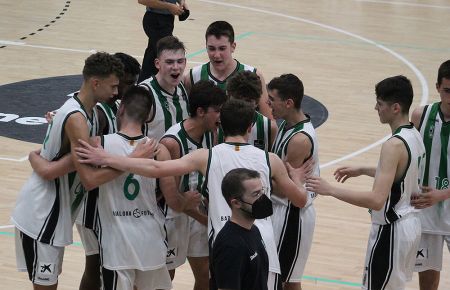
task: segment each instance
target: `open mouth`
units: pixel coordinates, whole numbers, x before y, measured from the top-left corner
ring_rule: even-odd
[[[171,77],[175,80],[177,80],[179,78],[180,74],[181,73],[176,73],[178,74],[170,74]]]

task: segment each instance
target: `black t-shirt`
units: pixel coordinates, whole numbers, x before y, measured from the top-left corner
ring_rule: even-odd
[[[211,273],[210,290],[222,289],[245,290],[250,289],[267,290],[268,268],[268,258],[262,238],[258,228],[254,225],[248,230],[230,221],[228,221],[216,237],[213,247],[211,257]]]

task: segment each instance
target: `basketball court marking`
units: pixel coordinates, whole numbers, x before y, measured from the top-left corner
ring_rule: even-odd
[[[381,4],[400,5],[418,7],[432,8],[443,9],[450,9],[450,6],[434,5],[417,3],[401,2],[386,1],[380,0],[355,0],[353,1],[362,2],[377,3]]]

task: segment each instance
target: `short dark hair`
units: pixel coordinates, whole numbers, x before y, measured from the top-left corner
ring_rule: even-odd
[[[221,184],[221,188],[223,196],[230,207],[231,207],[231,199],[238,199],[242,197],[245,192],[245,188],[243,184],[244,181],[252,179],[260,178],[259,172],[250,169],[242,168],[235,168],[228,172],[224,177]]]
[[[221,125],[225,136],[243,136],[247,131],[254,121],[256,112],[253,106],[248,102],[236,99],[229,100],[222,106],[220,115]]]
[[[388,102],[392,104],[397,103],[401,106],[403,114],[408,114],[411,105],[413,100],[413,89],[411,83],[409,79],[402,75],[390,77],[385,79],[376,84],[375,89],[376,97],[381,100]]]
[[[118,52],[114,54],[115,57],[119,59],[124,66],[124,72],[125,74],[134,75],[132,76],[137,75],[140,73],[141,67],[139,63],[135,58],[130,55],[120,52]]]
[[[449,79],[450,81],[450,60],[448,60],[446,61],[440,65],[438,72],[437,82],[438,86],[440,86],[442,82],[443,78]]]
[[[141,86],[134,85],[125,93],[121,100],[121,105],[125,111],[125,114],[130,118],[142,124],[145,123],[149,116],[151,110],[154,105],[153,95],[145,88]]]
[[[227,82],[227,86],[226,88],[228,96],[230,97],[247,101],[255,101],[257,105],[261,97],[262,91],[262,86],[261,81],[259,77],[256,73],[249,71],[240,71],[229,79]]]
[[[167,36],[162,38],[157,42],[156,53],[157,57],[161,57],[160,56],[164,50],[171,50],[175,51],[177,50],[181,50],[185,51],[186,50],[184,44],[177,37],[173,36]]]
[[[205,34],[205,39],[212,35],[216,37],[217,38],[221,38],[219,37],[224,36],[228,37],[230,43],[234,43],[234,30],[231,24],[225,21],[216,21],[212,23],[208,26],[208,27]]]
[[[280,98],[283,100],[293,99],[295,108],[300,109],[302,100],[304,95],[304,87],[302,81],[298,77],[293,74],[285,74],[274,78],[269,82],[268,87],[269,90],[277,90]]]
[[[104,52],[98,52],[91,55],[85,60],[85,64],[82,73],[85,80],[89,79],[91,77],[107,78],[111,75],[114,75],[120,78],[123,76],[124,70],[124,66],[119,59],[112,55],[108,53]]]
[[[197,109],[200,108],[204,109],[206,111],[208,107],[219,107],[225,103],[227,99],[227,97],[224,91],[215,85],[212,81],[206,80],[201,80],[193,85],[189,95],[189,112],[191,117],[195,117],[197,114]]]

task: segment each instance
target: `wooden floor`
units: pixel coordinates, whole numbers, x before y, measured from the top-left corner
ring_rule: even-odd
[[[288,72],[298,74],[305,84],[305,93],[323,103],[329,110],[329,120],[318,129],[322,175],[331,181],[333,170],[339,165],[376,164],[380,148],[379,141],[390,132],[388,128],[379,124],[375,110],[374,84],[385,77],[402,74],[410,78],[414,86],[415,98],[413,106],[437,100],[435,85],[438,65],[450,57],[450,26],[447,21],[450,10],[450,1],[434,0],[373,1],[369,0],[303,0],[271,1],[267,0],[225,1],[187,0],[191,11],[191,19],[185,22],[176,22],[175,34],[183,40],[188,48],[189,66],[206,61],[204,32],[208,24],[215,20],[227,20],[233,24],[237,35],[236,58],[261,70],[268,82],[272,77]],[[141,58],[147,41],[140,24],[144,9],[134,1],[112,0],[107,2],[98,0],[50,1],[0,0],[0,46],[7,45],[0,49],[0,85],[30,79],[76,74],[80,73],[85,59],[92,50],[114,52],[122,51]],[[350,206],[330,198],[318,198],[316,203],[317,219],[314,242],[305,272],[304,289],[356,289],[360,283],[370,221],[367,210]],[[0,137],[0,184],[2,189],[0,199],[0,273],[2,289],[31,289],[26,274],[16,272],[13,237],[9,217],[19,190],[32,170],[24,156],[41,145]],[[84,250],[78,244],[67,247],[59,289],[77,289],[84,262]],[[177,272],[174,289],[190,289],[194,280],[187,265]],[[450,289],[450,258],[446,249],[440,289]],[[368,177],[348,181],[348,185],[355,189],[370,189],[373,183]],[[417,274],[409,284],[406,289],[418,289]]]

